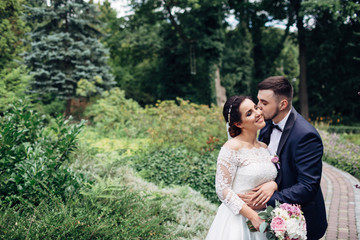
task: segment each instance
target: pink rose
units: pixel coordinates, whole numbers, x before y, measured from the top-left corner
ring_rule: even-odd
[[[300,216],[302,212],[301,213],[300,207],[296,206],[293,206],[292,213],[291,215]]]
[[[275,156],[270,160],[274,163],[278,163],[279,162],[279,158],[276,156]]]
[[[276,154],[275,156],[273,156],[271,160],[272,162],[272,163],[276,164],[278,169],[280,169],[280,167],[279,162],[280,164],[279,158]]]
[[[276,232],[285,232],[286,230],[286,224],[284,219],[280,217],[274,217],[271,222],[270,225],[272,230]]]
[[[297,205],[293,205],[285,203],[284,203],[280,205],[280,208],[286,210],[291,218],[292,215],[299,216],[301,215],[300,205],[299,208]]]
[[[287,211],[288,212],[292,212],[293,206],[292,205],[287,203],[284,203],[280,205],[280,208]]]

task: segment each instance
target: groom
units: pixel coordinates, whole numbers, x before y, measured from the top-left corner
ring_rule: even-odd
[[[325,207],[324,201],[320,185],[322,170],[322,163],[323,147],[321,138],[315,128],[308,122],[292,107],[293,89],[290,83],[285,77],[279,76],[273,76],[264,80],[258,84],[258,106],[263,112],[266,121],[268,119],[266,126],[260,131],[259,140],[266,143],[271,154],[279,157],[279,167],[276,181],[278,185],[278,191],[276,191],[267,203],[267,205],[275,206],[275,199],[282,203],[300,204],[306,220],[307,226],[307,234],[308,240],[320,239],[325,233],[327,226]],[[253,206],[252,202],[248,202],[249,206]]]

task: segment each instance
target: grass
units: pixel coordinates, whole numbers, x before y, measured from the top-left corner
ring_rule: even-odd
[[[341,136],[342,138],[347,140],[352,143],[360,146],[360,134],[353,134],[349,133],[351,134],[343,133],[345,134],[341,134]]]
[[[89,151],[92,141],[96,142],[98,140],[91,140],[91,138],[85,138],[81,137],[80,146],[77,152],[76,161],[72,164],[73,168],[94,179],[99,182],[106,182],[105,186],[117,186],[120,184],[128,189],[128,191],[137,193],[142,197],[151,201],[161,201],[161,208],[165,212],[171,209],[171,213],[174,214],[174,218],[166,223],[167,228],[171,229],[171,233],[165,239],[204,239],[216,213],[217,205],[213,204],[197,191],[185,185],[181,186],[177,185],[164,186],[160,186],[143,179],[130,165],[126,160],[128,155],[124,152],[119,152],[116,148],[112,149],[104,148],[98,148],[96,152]],[[131,154],[136,153],[131,150]]]
[[[349,173],[358,178],[360,178],[360,145],[354,143],[348,140],[342,135],[334,133],[329,133],[325,131],[319,130],[320,134],[322,138],[324,146],[324,155],[323,160],[338,168],[343,170]]]

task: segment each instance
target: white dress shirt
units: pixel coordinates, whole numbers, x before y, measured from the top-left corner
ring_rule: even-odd
[[[274,128],[271,134],[270,138],[270,142],[268,146],[268,149],[271,155],[275,155],[281,138],[282,132],[275,128]],[[291,110],[290,110],[286,116],[277,124],[276,124],[273,122],[274,125],[278,125],[282,131],[283,131],[288,118],[290,114]]]

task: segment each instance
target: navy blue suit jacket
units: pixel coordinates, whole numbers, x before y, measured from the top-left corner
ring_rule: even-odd
[[[320,185],[322,170],[322,164],[323,146],[321,138],[315,128],[309,123],[293,108],[283,130],[277,151],[280,162],[280,168],[276,180],[279,190],[275,192],[267,204],[275,207],[275,199],[282,203],[300,204],[306,220],[307,226],[307,234],[308,240],[317,239],[321,238],[325,233],[327,226],[326,214],[324,201]],[[264,135],[269,129],[269,123],[272,121],[268,121],[265,127],[260,131],[259,140],[262,141]]]

